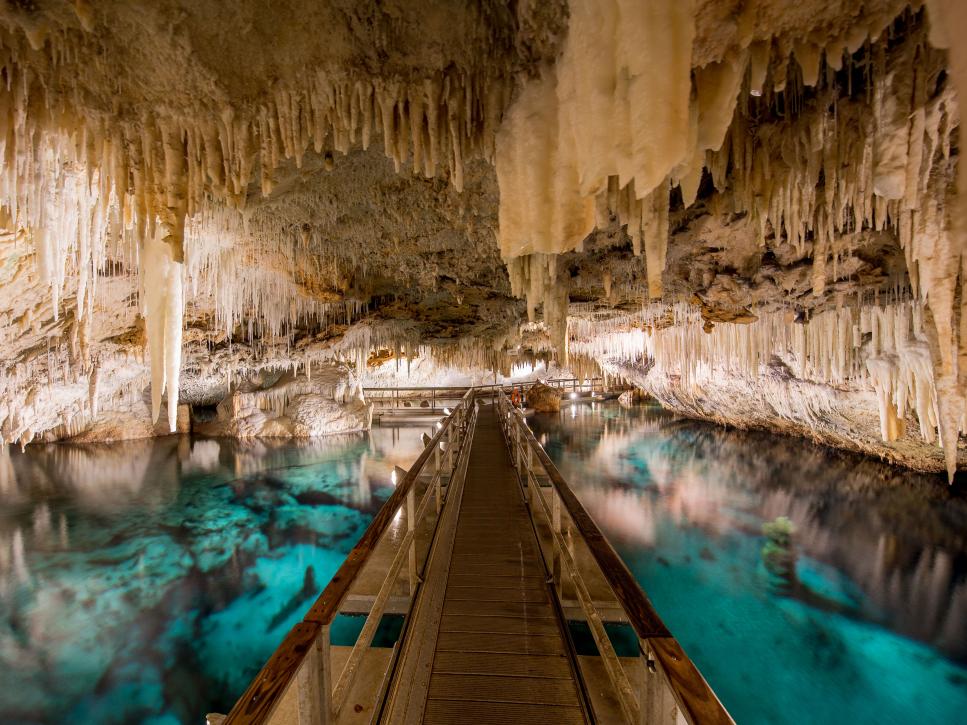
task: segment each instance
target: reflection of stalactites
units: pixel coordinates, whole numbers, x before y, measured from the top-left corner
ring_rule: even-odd
[[[354,497],[357,504],[361,506],[369,503],[372,497],[371,484],[368,471],[369,453],[365,450],[359,459],[357,485],[354,492]]]
[[[0,442],[0,497],[7,499],[16,495],[17,491],[17,483],[16,474],[10,456],[8,446]]]
[[[221,454],[221,446],[217,440],[197,440],[192,442],[191,449],[189,456],[183,467],[185,471],[191,471],[196,470],[204,472],[210,472],[214,471],[218,468]]]
[[[32,526],[34,537],[39,540],[46,539],[51,531],[51,515],[49,507],[46,503],[42,503],[34,509],[32,519]]]
[[[68,523],[65,515],[61,513],[59,520],[59,542],[62,549],[68,549],[70,544],[68,532]]]
[[[11,557],[13,573],[17,581],[21,583],[25,583],[29,581],[30,576],[25,557],[24,544],[22,531],[18,526],[13,535],[11,545]]]

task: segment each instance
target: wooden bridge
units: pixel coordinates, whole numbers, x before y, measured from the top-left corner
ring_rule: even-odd
[[[502,392],[469,389],[453,409],[305,617],[291,631],[227,716],[208,715],[210,725],[229,724],[476,723],[732,723],[730,716],[654,610],[643,592]],[[353,641],[340,641],[338,635],[349,621],[363,622]],[[391,621],[402,625],[395,637],[379,636]],[[593,646],[576,642],[575,632],[589,631]]]

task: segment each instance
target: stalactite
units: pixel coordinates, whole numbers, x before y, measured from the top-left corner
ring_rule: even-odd
[[[181,361],[182,324],[184,304],[182,284],[183,264],[175,260],[173,247],[164,241],[159,232],[145,242],[143,250],[144,278],[144,307],[143,312],[147,325],[147,332],[150,354],[152,417],[154,421],[158,420],[163,395],[166,388],[168,392],[167,405],[169,429],[173,433],[176,429]]]

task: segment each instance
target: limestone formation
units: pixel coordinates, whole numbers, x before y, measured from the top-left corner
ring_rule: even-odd
[[[525,402],[527,407],[532,409],[536,412],[546,413],[547,412],[559,412],[561,405],[562,391],[558,388],[538,382],[527,389]]]
[[[338,368],[360,385],[459,380],[486,382],[558,373],[614,376],[639,386],[682,414],[803,435],[923,469],[953,472],[967,461],[960,439],[967,426],[967,173],[959,162],[959,98],[967,91],[965,11],[958,0],[878,0],[832,3],[815,0],[552,0],[548,2],[293,2],[270,7],[254,0],[109,0],[101,3],[37,0],[0,8],[0,430],[4,444],[71,438],[100,440],[184,429],[186,404],[202,429],[221,435],[313,435],[368,426],[366,404],[312,387],[314,377]]]

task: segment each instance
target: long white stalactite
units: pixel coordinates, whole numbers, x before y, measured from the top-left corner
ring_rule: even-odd
[[[158,233],[147,240],[143,247],[142,269],[143,291],[143,313],[146,320],[150,359],[152,418],[155,423],[159,417],[163,394],[167,388],[167,414],[169,430],[175,432],[177,425],[177,413],[181,364],[182,338],[184,305],[183,292],[183,264],[175,260],[172,248]]]

